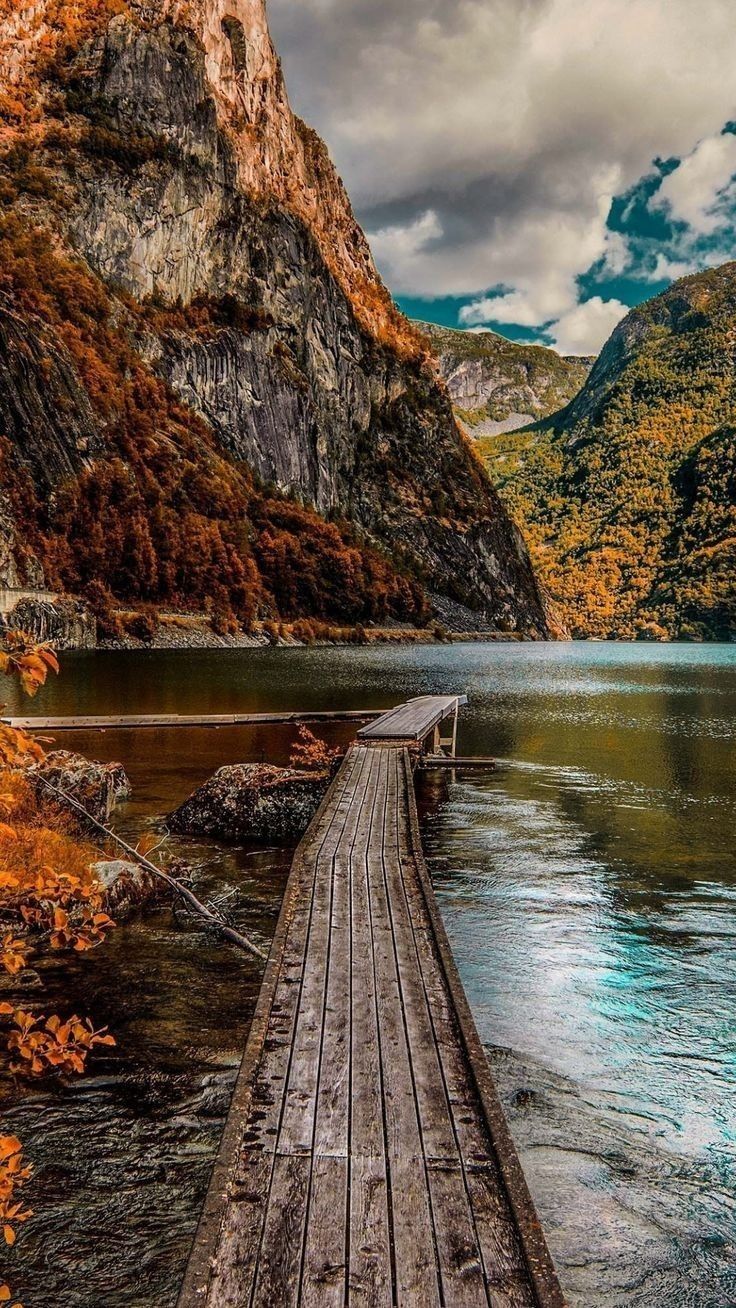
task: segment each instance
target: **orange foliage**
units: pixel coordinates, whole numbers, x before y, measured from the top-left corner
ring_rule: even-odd
[[[428,341],[416,326],[405,316],[394,302],[388,290],[376,276],[362,276],[354,274],[347,289],[358,322],[379,344],[388,349],[404,362],[414,362],[434,373],[434,356]],[[344,277],[337,277],[342,282]]]
[[[290,767],[304,771],[325,772],[330,771],[343,752],[339,747],[332,748],[312,733],[306,725],[300,725],[298,732],[298,742],[292,750],[290,757]]]
[[[21,972],[27,965],[30,954],[30,945],[25,938],[14,936],[13,932],[6,932],[0,942],[0,964],[8,974],[15,975]]]
[[[0,968],[13,977],[25,969],[32,951],[28,931],[33,931],[53,949],[86,950],[102,942],[114,922],[101,910],[102,890],[89,868],[97,853],[71,833],[69,815],[41,803],[22,770],[44,754],[41,745],[22,732],[0,733],[0,762],[6,765],[0,776],[0,898],[1,915],[18,923],[0,936]],[[82,1074],[91,1049],[116,1044],[106,1028],[95,1029],[90,1019],[35,1016],[7,1002],[0,1003],[0,1017],[10,1023],[6,1046],[13,1057],[11,1072],[37,1078],[46,1074]],[[28,1181],[32,1169],[24,1160],[20,1141],[14,1137],[0,1135],[0,1223],[6,1244],[15,1244],[18,1227],[32,1215],[15,1193]],[[3,635],[5,648],[0,650],[0,674],[17,677],[27,694],[34,695],[52,670],[59,671],[54,653],[46,647],[33,646],[22,632]],[[0,1303],[9,1303],[13,1295],[7,1283],[0,1283]]]
[[[30,1177],[32,1168],[24,1161],[21,1142],[15,1136],[0,1136],[0,1219],[6,1244],[11,1245],[15,1243],[17,1226],[32,1216],[32,1212],[17,1200],[16,1192],[23,1187]],[[6,1300],[10,1298],[10,1293],[0,1297]]]
[[[9,1050],[17,1055],[19,1060],[11,1064],[11,1072],[37,1078],[51,1072],[59,1074],[83,1074],[89,1051],[96,1046],[115,1046],[115,1041],[105,1028],[96,1031],[89,1019],[83,1020],[75,1015],[64,1022],[57,1016],[37,1017],[8,1003],[0,1003],[0,1018],[7,1018],[13,1026],[7,1041]]]
[[[100,944],[114,924],[102,911],[102,888],[89,869],[98,854],[93,846],[80,841],[69,827],[69,819],[63,812],[39,803],[32,788],[19,777],[0,772],[0,801],[13,823],[0,823],[0,904],[5,914],[12,914],[28,928],[47,939],[52,949],[74,948],[78,953]]]
[[[23,633],[15,632],[6,637],[6,649],[0,651],[0,674],[17,675],[23,689],[28,696],[34,697],[40,687],[45,683],[49,669],[58,673],[59,667],[56,657],[52,650],[46,646],[33,645],[32,639]]]
[[[113,17],[131,12],[124,0],[43,0],[0,0],[0,68],[9,49],[21,52],[22,62],[14,75],[13,85],[6,83],[0,96],[0,123],[6,136],[38,122],[43,114],[45,82],[63,79],[75,55],[85,43],[102,30]]]

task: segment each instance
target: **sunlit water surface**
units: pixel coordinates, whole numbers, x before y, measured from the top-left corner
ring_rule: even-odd
[[[62,679],[38,696],[38,712],[71,714],[381,707],[423,692],[467,691],[459,743],[460,753],[498,756],[496,772],[426,775],[419,784],[425,844],[448,932],[567,1295],[574,1308],[721,1308],[736,1303],[736,1097],[736,873],[733,850],[736,713],[736,647],[577,645],[67,655]],[[172,1307],[260,981],[256,967],[161,910],[120,928],[107,948],[73,962],[71,1001],[114,1029],[119,1045],[83,1082],[22,1093],[7,1079],[0,1087],[4,1121],[21,1135],[37,1169],[31,1198],[37,1213],[13,1251],[11,1275],[28,1308]],[[117,817],[121,830],[132,834],[155,822],[221,762],[289,756],[288,728],[136,732],[66,736],[58,743],[125,762],[134,783],[134,799]],[[289,852],[184,844],[182,852],[198,859],[197,885],[265,943],[273,929],[289,864]],[[56,963],[44,969],[42,996],[48,1009],[68,1002],[69,980]],[[344,741],[351,731],[341,726],[328,734]]]

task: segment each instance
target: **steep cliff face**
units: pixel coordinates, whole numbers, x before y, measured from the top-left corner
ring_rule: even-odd
[[[511,431],[548,416],[567,405],[580,390],[586,380],[593,362],[590,358],[564,357],[545,347],[515,343],[492,331],[468,332],[420,322],[419,327],[433,348],[455,409],[463,424],[474,437],[488,437]]]
[[[571,629],[581,635],[626,638],[732,639],[736,634],[736,392],[734,367],[736,332],[736,262],[677,281],[668,291],[631,311],[615,330],[598,359],[585,386],[569,407],[526,434],[528,444],[507,462],[503,491],[527,529],[540,571]]]
[[[30,529],[0,561],[9,583],[41,566],[54,584],[90,581],[84,542],[74,539],[75,522],[102,532],[108,514],[120,539],[137,523],[129,569],[106,568],[102,547],[94,556],[95,575],[122,597],[162,600],[186,594],[186,540],[178,541],[175,563],[166,555],[176,507],[206,526],[213,561],[222,543],[227,559],[221,582],[229,593],[252,583],[255,609],[313,611],[315,595],[283,579],[302,567],[307,538],[325,579],[325,533],[312,512],[334,520],[330,550],[382,550],[409,579],[388,583],[391,613],[418,609],[417,582],[481,612],[502,629],[547,634],[546,618],[523,542],[455,426],[448,397],[435,380],[416,333],[391,304],[322,143],[292,115],[267,27],[263,0],[202,0],[145,4],[100,0],[69,10],[55,0],[38,0],[3,15],[0,67],[4,75],[4,149],[0,169],[6,207],[0,244],[0,418],[3,422],[5,513]],[[385,563],[367,556],[360,565],[367,594]],[[142,568],[148,580],[136,589],[134,574]]]

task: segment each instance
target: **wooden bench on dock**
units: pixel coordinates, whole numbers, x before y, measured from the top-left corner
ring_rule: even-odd
[[[296,854],[230,1112],[179,1301],[179,1308],[447,1308],[559,1308],[564,1302],[445,934],[421,850],[412,774],[412,742],[424,743],[465,699],[422,697],[361,731]]]

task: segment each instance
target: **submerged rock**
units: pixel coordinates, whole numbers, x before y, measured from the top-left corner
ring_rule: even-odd
[[[104,891],[104,910],[120,921],[130,914],[134,908],[147,902],[158,894],[163,884],[144,868],[138,864],[120,859],[115,859],[98,862],[92,865],[92,870]]]
[[[241,764],[223,767],[168,818],[169,829],[174,833],[228,840],[246,839],[256,842],[279,842],[288,844],[300,839],[314,816],[331,780],[326,773],[312,773],[262,764]]]
[[[116,804],[130,795],[130,783],[121,763],[103,763],[87,759],[80,755],[66,750],[59,750],[48,754],[42,761],[30,770],[30,775],[40,777],[81,804],[96,820],[103,823],[108,820]]]

